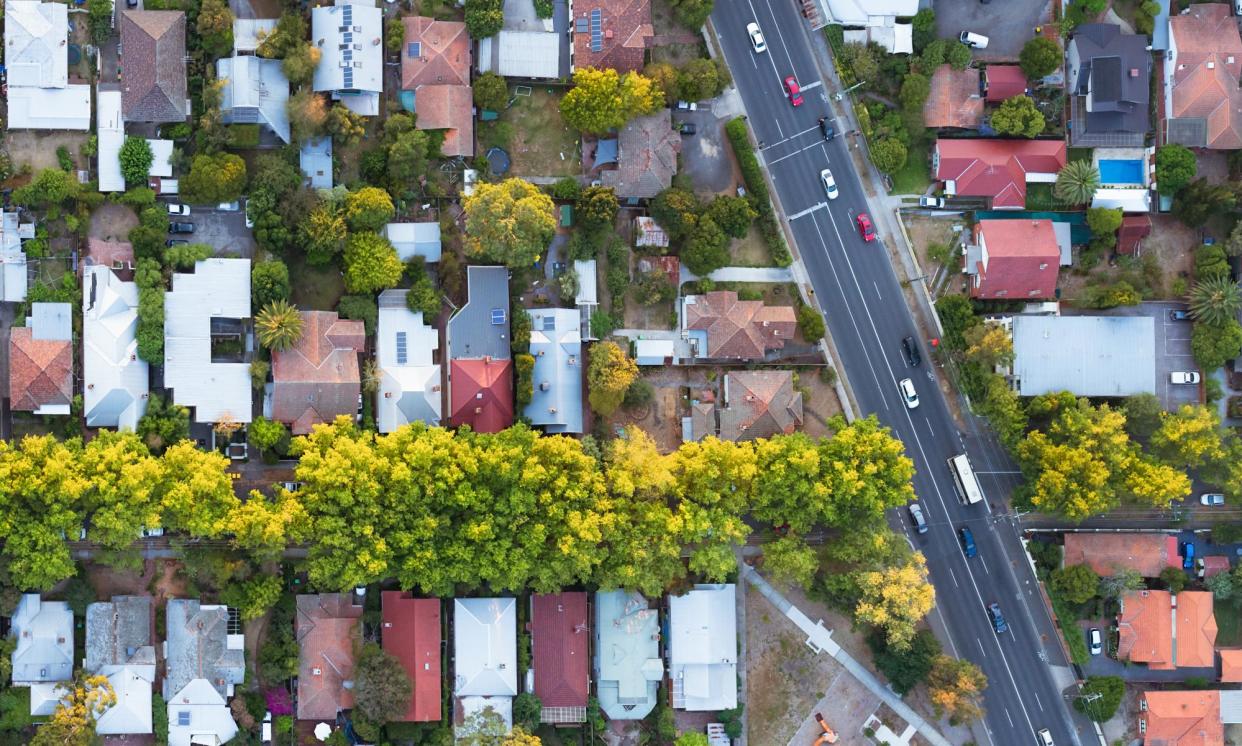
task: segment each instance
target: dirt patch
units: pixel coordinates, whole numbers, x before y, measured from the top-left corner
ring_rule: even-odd
[[[673,300],[646,306],[639,303],[634,299],[632,293],[627,293],[623,319],[625,328],[635,329],[672,330],[676,327],[676,319]]]
[[[901,219],[904,224],[921,273],[929,277],[929,281],[938,278],[942,285],[946,278],[960,276],[960,263],[951,260],[949,269],[942,270],[939,261],[931,258],[928,254],[928,248],[934,244],[953,246],[960,241],[959,234],[954,232],[955,227],[963,225],[961,221],[946,219],[940,219],[914,215],[903,215]]]
[[[26,165],[34,172],[49,168],[59,168],[57,153],[59,147],[66,147],[76,162],[81,160],[78,156],[81,148],[90,136],[86,133],[41,131],[37,133],[28,131],[8,132],[5,136],[5,145],[17,170]]]
[[[731,266],[758,267],[769,267],[774,265],[764,239],[756,226],[752,224],[747,234],[743,239],[730,241],[729,250],[731,261]]]
[[[811,437],[822,437],[828,434],[828,419],[842,413],[842,408],[834,387],[825,382],[821,377],[818,369],[807,369],[797,372],[797,389],[802,392],[804,416],[803,431]]]
[[[654,397],[649,405],[633,410],[620,409],[609,421],[616,430],[634,424],[651,437],[661,453],[669,453],[677,449],[681,442],[680,390],[677,385],[661,385],[654,383]]]
[[[108,241],[127,241],[130,230],[138,225],[138,218],[130,207],[110,202],[104,202],[91,216],[89,234],[90,238]]]
[[[1138,283],[1146,278],[1152,292],[1144,296],[1146,300],[1171,299],[1183,296],[1192,276],[1194,248],[1202,244],[1199,230],[1187,227],[1171,215],[1152,215],[1152,234],[1142,241],[1141,254],[1138,258],[1121,257],[1112,265],[1105,261],[1085,273],[1072,268],[1062,269],[1058,282],[1062,299],[1071,302],[1082,297],[1085,287],[1096,282],[1126,280],[1138,287]]]

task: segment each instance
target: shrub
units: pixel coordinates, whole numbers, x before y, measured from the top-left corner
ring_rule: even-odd
[[[826,332],[825,322],[821,314],[811,305],[802,305],[798,311],[797,318],[798,328],[806,340],[813,343],[823,338]]]
[[[363,320],[367,335],[374,335],[378,317],[377,301],[373,296],[365,295],[346,295],[341,297],[337,309],[339,315],[343,318],[351,320]]]
[[[758,215],[758,225],[773,261],[777,266],[786,267],[792,265],[792,256],[786,244],[772,208],[768,188],[749,140],[747,126],[744,120],[739,117],[726,124],[726,133],[739,164],[752,206]]]
[[[1019,61],[1021,67],[1028,78],[1035,80],[1045,77],[1055,71],[1060,65],[1062,61],[1062,52],[1059,44],[1055,40],[1040,36],[1028,41],[1021,51]]]

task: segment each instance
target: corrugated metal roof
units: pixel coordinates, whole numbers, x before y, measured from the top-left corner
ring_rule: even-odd
[[[1154,322],[1151,317],[1058,316],[1020,316],[1013,318],[1014,372],[1019,380],[1021,396],[1035,396],[1051,392],[1068,391],[1080,396],[1121,397],[1139,393],[1155,393],[1155,351]]]

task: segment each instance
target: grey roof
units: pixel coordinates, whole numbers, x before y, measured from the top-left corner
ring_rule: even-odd
[[[1187,118],[1166,118],[1166,136],[1169,143],[1181,144],[1190,147],[1207,147],[1207,120],[1202,117],[1189,117]]]
[[[333,189],[333,181],[332,138],[325,136],[309,140],[303,144],[300,150],[300,168],[312,189]]]
[[[244,652],[241,645],[240,635],[228,635],[228,608],[222,605],[202,605],[195,599],[173,599],[168,601],[166,609],[167,631],[165,645],[166,672],[163,685],[163,697],[169,701],[186,686],[197,679],[205,680],[223,697],[230,695],[234,684],[244,681]]]
[[[385,226],[384,233],[397,251],[399,257],[403,262],[420,255],[427,263],[438,263],[441,258],[441,228],[437,220],[407,223],[390,223]]]
[[[1147,50],[1148,37],[1144,35],[1123,34],[1118,26],[1110,24],[1087,24],[1076,28],[1068,53],[1070,64],[1069,76],[1074,95],[1088,98],[1082,108],[1084,116],[1075,123],[1082,134],[1116,132],[1146,133],[1150,127],[1149,103],[1152,68],[1151,53]]]
[[[650,608],[646,599],[636,592],[610,591],[597,593],[595,597],[595,635],[594,670],[600,707],[611,720],[638,720],[650,713],[657,701],[657,693],[664,669],[659,650],[660,627],[658,610]]]
[[[1123,397],[1140,393],[1155,393],[1155,349],[1154,322],[1151,317],[1071,316],[1019,316],[1013,318],[1014,373],[1019,383],[1019,393],[1023,396],[1036,396],[1053,392],[1068,391],[1078,396]]]
[[[666,108],[649,115],[636,118],[628,122],[620,132],[618,138],[618,169],[601,172],[600,180],[604,185],[613,187],[619,198],[650,198],[669,187],[677,170],[677,157],[681,147],[681,137],[672,127],[671,110]]]
[[[121,45],[124,51],[121,61],[123,72],[123,113],[126,122],[183,122],[190,113],[187,97],[186,28],[185,13],[178,11],[123,10],[119,21]]]
[[[533,389],[531,402],[524,408],[524,414],[535,426],[543,426],[548,433],[582,433],[583,424],[582,399],[583,377],[580,330],[581,316],[578,309],[528,309],[532,327],[530,351],[535,361],[532,375]]]
[[[281,61],[248,55],[223,58],[217,61],[217,78],[224,81],[221,109],[224,124],[264,124],[286,143],[290,142],[290,126],[287,113],[287,103],[289,96],[289,83],[283,71]]]
[[[510,359],[509,286],[508,271],[505,267],[487,266],[468,266],[468,302],[448,321],[448,335],[449,359],[480,359],[486,357],[501,360]],[[503,318],[503,323],[495,323],[497,318]]]
[[[72,311],[69,303],[36,302],[31,305],[32,314],[27,321],[27,326],[31,327],[33,340],[57,341],[72,340]]]
[[[11,658],[12,668],[11,680],[16,685],[29,685],[33,683],[66,681],[72,678],[74,655],[73,616],[66,602],[59,601],[45,601],[37,594],[23,594],[11,619],[11,634],[17,638],[17,644]]]
[[[233,22],[234,50],[238,52],[255,52],[261,43],[260,37],[265,38],[275,30],[277,25],[277,19],[244,19],[236,18]]]
[[[1171,4],[1171,0],[1156,0],[1160,6],[1160,13],[1155,17],[1153,27],[1153,38],[1152,43],[1153,51],[1163,52],[1168,50],[1170,31],[1169,17]]]
[[[90,603],[86,611],[86,639],[85,670],[95,673],[110,665],[155,665],[155,650],[152,644],[152,599],[145,596],[116,596],[109,602]]]
[[[1229,725],[1242,724],[1242,691],[1236,690],[1220,690],[1220,714],[1221,722]]]

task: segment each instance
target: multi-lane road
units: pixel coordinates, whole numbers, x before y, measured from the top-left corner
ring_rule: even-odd
[[[862,413],[873,413],[902,440],[917,469],[914,486],[931,530],[915,535],[904,510],[896,517],[916,548],[926,555],[937,594],[937,610],[948,632],[950,652],[979,664],[990,682],[985,693],[986,729],[994,746],[1037,744],[1036,732],[1047,727],[1057,744],[1095,743],[1095,733],[1079,734],[1058,680],[1067,681],[1066,662],[1011,523],[999,513],[1004,502],[999,495],[968,507],[960,503],[946,460],[968,449],[977,470],[1008,461],[995,451],[981,452],[976,438],[964,438],[951,415],[925,350],[921,367],[910,367],[902,351],[902,339],[910,335],[923,344],[882,241],[863,242],[856,224],[857,214],[871,211],[848,148],[855,147],[854,137],[842,135],[825,142],[817,121],[833,115],[827,81],[820,76],[807,28],[794,0],[731,0],[717,3],[711,19],[758,141],[783,211]],[[978,556],[966,559],[956,533],[960,526],[970,526],[978,548]],[[804,103],[794,108],[786,95],[782,80],[791,74],[802,84]],[[916,409],[907,408],[897,385],[904,378],[912,378],[921,402]],[[997,635],[987,615],[986,605],[998,602],[1010,629]],[[755,53],[744,28],[757,21],[767,42],[767,52]],[[819,173],[830,168],[839,190],[839,198],[828,200]],[[852,129],[845,121],[836,121],[837,133]]]

